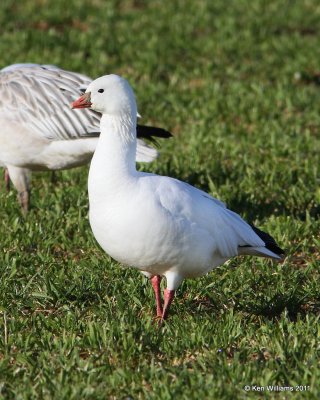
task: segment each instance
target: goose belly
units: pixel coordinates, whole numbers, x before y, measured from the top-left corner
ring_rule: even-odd
[[[213,257],[215,246],[214,241],[206,231],[200,229],[194,224],[182,219],[172,221],[170,216],[153,214],[152,218],[145,214],[146,210],[128,209],[128,205],[124,214],[120,210],[116,211],[111,208],[103,213],[90,209],[90,222],[95,238],[103,249],[113,258],[122,264],[135,267],[153,274],[163,274],[169,270],[175,270],[185,277],[194,277],[202,275],[212,268],[215,263]]]

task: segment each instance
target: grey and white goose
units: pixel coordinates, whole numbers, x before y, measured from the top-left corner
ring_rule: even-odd
[[[86,164],[90,161],[95,150],[100,132],[99,126],[101,115],[95,111],[87,109],[80,112],[75,112],[70,109],[70,102],[82,92],[92,81],[89,77],[73,72],[67,71],[52,65],[26,64],[15,64],[0,70],[0,166],[6,168],[5,176],[7,188],[9,184],[9,177],[18,192],[18,197],[25,212],[29,207],[31,171],[56,170],[68,169]],[[158,150],[146,144],[143,138],[154,142],[156,138],[167,138],[172,135],[164,129],[147,126],[137,125],[138,144],[136,154],[136,160],[142,162],[152,162],[158,155]]]

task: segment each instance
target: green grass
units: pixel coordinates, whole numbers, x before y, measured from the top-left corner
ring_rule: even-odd
[[[320,300],[319,202],[320,60],[320,8],[317,0],[277,1],[214,0],[186,1],[95,0],[91,1],[3,0],[0,7],[1,67],[17,62],[51,63],[95,77],[112,72],[124,75],[134,86],[144,123],[153,123],[173,131],[175,138],[161,145],[162,157],[155,163],[141,168],[185,180],[215,195],[244,217],[273,234],[288,255],[283,264],[252,258],[237,258],[200,279],[185,281],[177,293],[168,322],[160,331],[153,326],[154,301],[150,284],[136,271],[122,268],[101,251],[92,236],[87,217],[86,168],[58,173],[59,183],[53,187],[48,173],[33,174],[32,210],[26,219],[22,217],[13,192],[5,194],[3,182],[0,197],[0,399],[174,399],[319,398],[320,367],[319,322]],[[310,386],[305,393],[244,392],[244,385]]]

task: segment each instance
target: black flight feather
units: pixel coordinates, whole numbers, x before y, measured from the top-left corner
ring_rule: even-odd
[[[257,228],[252,224],[249,224],[253,230],[264,242],[267,249],[280,256],[283,256],[285,253],[278,245],[273,237],[267,233]]]
[[[168,138],[172,137],[172,134],[168,131],[162,128],[155,127],[142,125],[137,125],[137,137],[140,138],[148,140],[152,143],[156,144],[157,146],[157,142],[155,138]]]

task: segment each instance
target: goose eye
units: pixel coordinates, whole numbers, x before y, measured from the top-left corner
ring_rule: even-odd
[[[103,93],[104,91],[104,89],[99,89],[98,91],[99,93]]]

